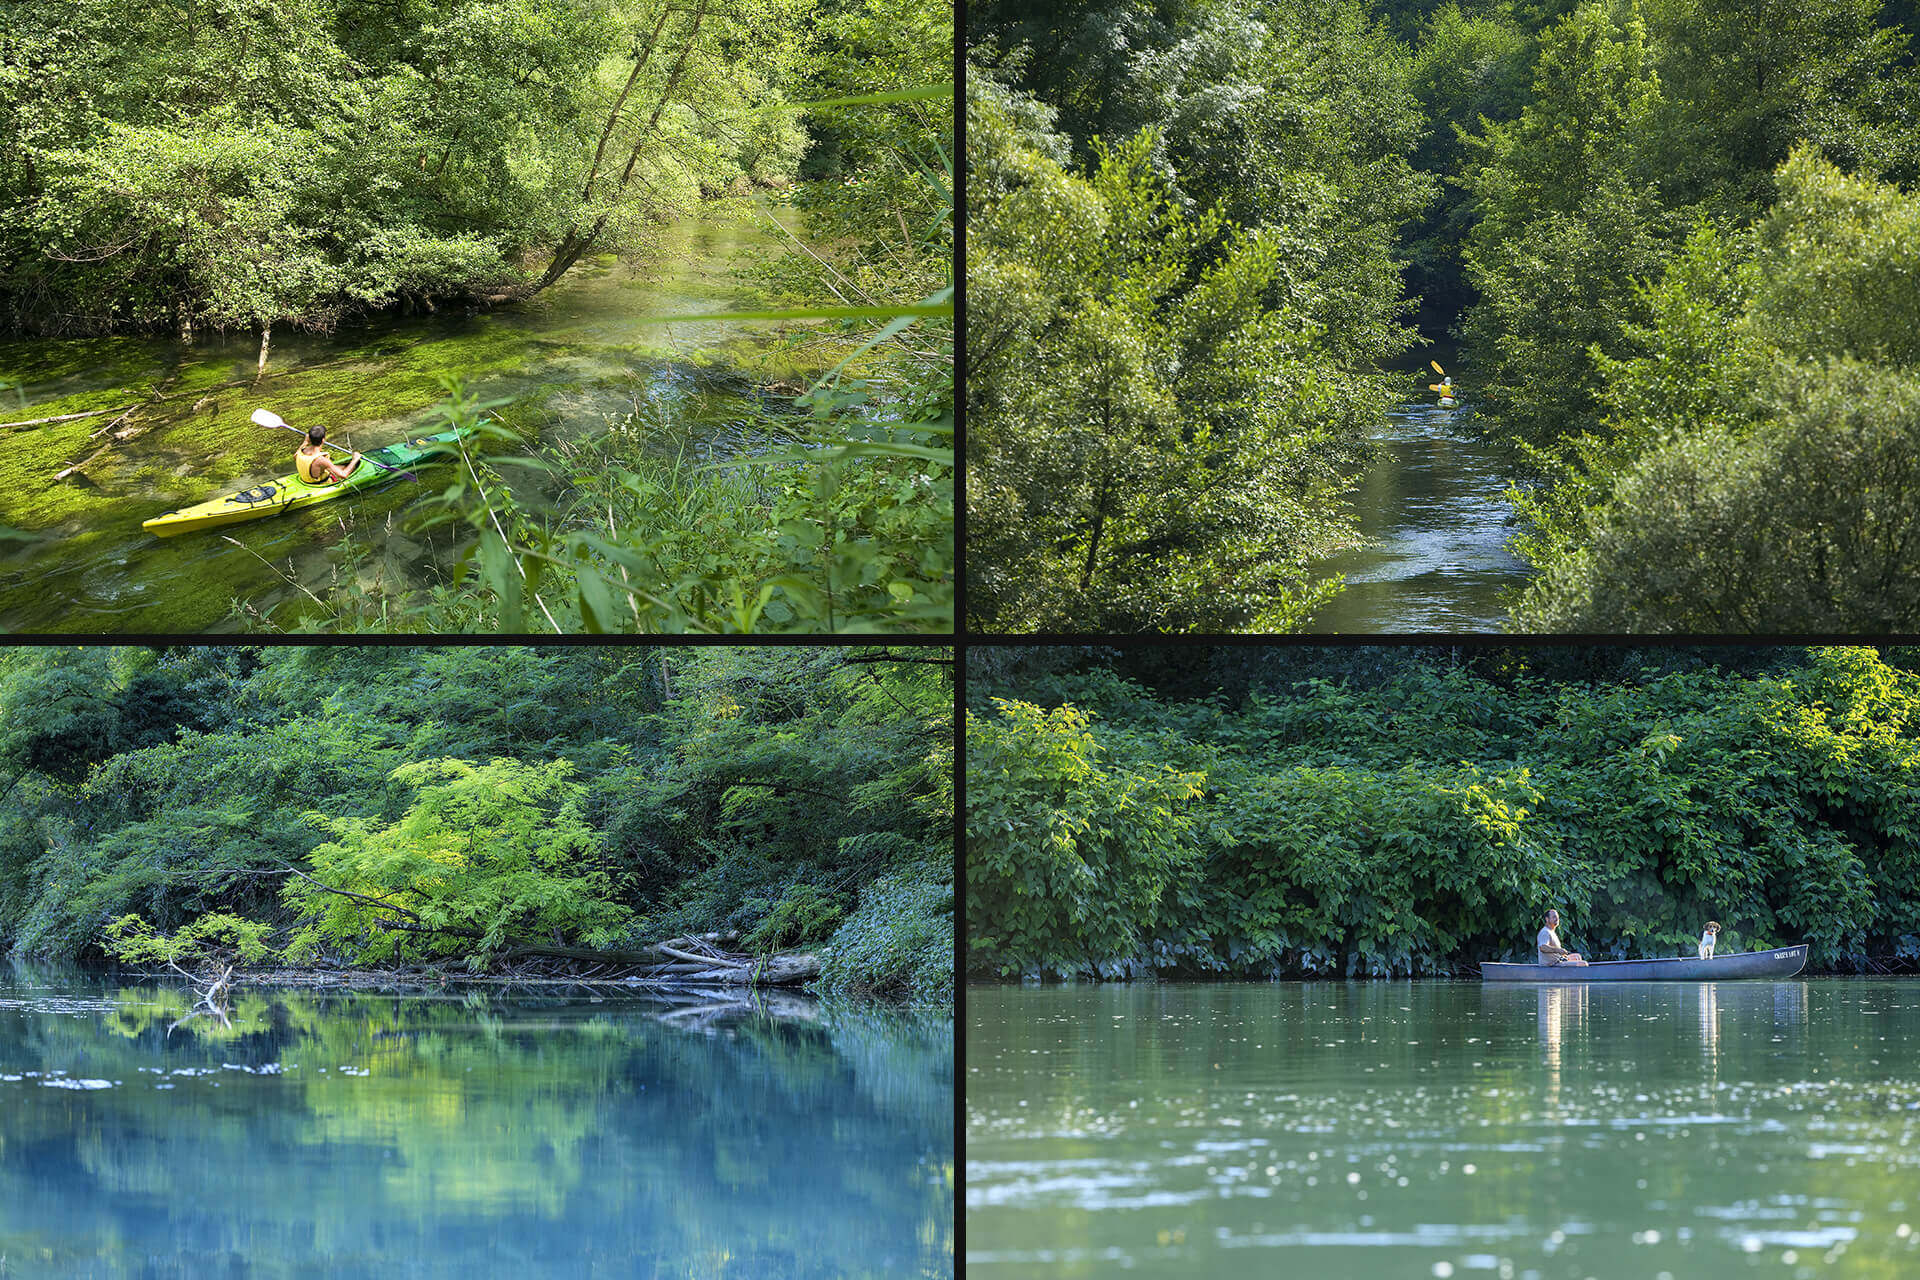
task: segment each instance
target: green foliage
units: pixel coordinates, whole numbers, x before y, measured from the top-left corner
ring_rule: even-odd
[[[757,926],[742,939],[742,945],[752,953],[766,953],[821,941],[830,935],[846,914],[844,905],[814,884],[793,884],[769,907],[763,900],[746,904],[767,911]]]
[[[1534,444],[1548,443],[1592,420],[1599,406],[1597,376],[1587,353],[1595,344],[1614,354],[1622,317],[1634,318],[1635,281],[1657,272],[1668,250],[1665,212],[1636,146],[1659,107],[1661,86],[1645,24],[1633,0],[1591,0],[1546,34],[1534,69],[1533,98],[1515,122],[1488,123],[1484,134],[1464,138],[1478,158],[1462,180],[1472,191],[1479,216],[1464,253],[1468,276],[1481,297],[1464,324],[1474,359],[1475,384],[1505,429]]]
[[[1623,328],[1633,352],[1622,360],[1593,355],[1611,383],[1607,426],[1534,455],[1553,484],[1520,500],[1534,530],[1517,544],[1539,570],[1515,612],[1527,628],[1622,631],[1890,633],[1912,628],[1920,610],[1912,589],[1920,516],[1911,469],[1920,402],[1920,311],[1911,283],[1920,266],[1920,200],[1888,185],[1850,176],[1804,149],[1781,167],[1778,204],[1755,227],[1736,236],[1702,226],[1658,282],[1639,291],[1649,322]]]
[[[1040,970],[1096,975],[1353,976],[1445,972],[1463,963],[1524,957],[1546,907],[1560,908],[1574,949],[1603,958],[1682,954],[1707,918],[1724,922],[1724,951],[1809,941],[1815,965],[1857,969],[1867,956],[1920,956],[1920,827],[1920,678],[1866,649],[1819,649],[1740,674],[1704,667],[1560,680],[1473,673],[1398,649],[1381,654],[1389,674],[1374,682],[1314,680],[1274,693],[1258,686],[1231,712],[1215,700],[1170,703],[1129,684],[1088,685],[1089,704],[1047,710],[1007,700],[968,721],[969,970],[988,975]],[[1181,778],[1187,801],[1142,842],[1107,816],[1112,788],[1097,787],[1105,760],[1124,760],[1132,780]]]
[[[992,716],[968,716],[966,847],[970,969],[1007,975],[1024,971],[1125,973],[1164,919],[1175,918],[1171,890],[1197,866],[1194,821],[1185,804],[1201,794],[1203,775],[1164,766],[1135,769],[1117,761],[1108,766],[1088,715],[1068,706],[1050,712],[1025,703],[1001,702]]]
[[[208,913],[166,936],[155,931],[152,925],[135,913],[111,921],[105,929],[105,950],[116,959],[129,964],[158,963],[182,969],[188,964],[230,960],[253,965],[273,957],[277,953],[266,941],[273,929],[270,923],[246,920],[228,913]]]
[[[1538,629],[1633,632],[1890,634],[1911,630],[1920,614],[1920,377],[1854,361],[1784,364],[1764,422],[1743,432],[1716,425],[1680,436],[1636,458],[1614,478],[1604,506],[1583,513],[1579,547],[1550,558],[1528,589],[1520,614]]]
[[[1527,102],[1536,43],[1508,19],[1466,12],[1450,0],[1431,13],[1417,38],[1408,84],[1431,128],[1412,155],[1416,168],[1442,181],[1458,173],[1468,157],[1462,137],[1472,132],[1483,118],[1502,125],[1519,117]],[[1474,222],[1474,204],[1459,183],[1448,183],[1431,209],[1407,232],[1408,290],[1422,298],[1423,308],[1457,314],[1470,302],[1460,248]]]
[[[821,990],[831,993],[868,992],[942,1003],[951,1001],[954,993],[954,897],[951,864],[929,863],[878,878],[864,889],[858,907],[834,933],[822,955]]]
[[[785,180],[806,142],[778,106],[794,73],[806,4],[769,0],[689,13],[658,2],[483,0],[457,6],[370,6],[358,0],[303,0],[280,6],[215,5],[204,15],[105,0],[32,0],[12,7],[0,44],[0,156],[1,311],[17,326],[64,332],[164,326],[189,335],[196,326],[328,325],[348,311],[531,284],[527,263],[618,244],[649,218],[667,216],[737,182]]]
[[[1540,573],[1514,612],[1519,629],[1745,630],[1755,615],[1792,631],[1886,617],[1890,591],[1809,609],[1785,570],[1776,582],[1731,567],[1762,550],[1720,532],[1740,527],[1766,484],[1794,485],[1779,449],[1747,439],[1765,423],[1783,436],[1801,403],[1841,360],[1911,367],[1917,349],[1910,185],[1920,176],[1920,79],[1910,7],[1860,0],[1805,5],[1673,0],[1376,0],[1371,4],[989,0],[969,7],[970,302],[969,513],[976,626],[1005,631],[1297,630],[1340,584],[1319,578],[1315,563],[1356,540],[1344,507],[1382,409],[1367,374],[1409,345],[1396,321],[1416,301],[1423,329],[1455,339],[1472,428],[1513,448],[1527,529],[1516,548]],[[1819,504],[1900,444],[1862,443],[1829,418],[1808,450],[1840,454],[1791,505],[1794,541],[1821,545]],[[1669,608],[1711,572],[1766,594],[1745,611]],[[1881,558],[1814,592],[1849,591],[1912,567]],[[1239,288],[1208,299],[1203,323],[1184,304],[1224,278]],[[1826,554],[1885,539],[1859,528],[1827,541]],[[1597,601],[1616,586],[1636,603]]]
[[[949,650],[868,646],[752,648],[290,646],[171,650],[26,648],[0,655],[8,750],[0,786],[0,951],[96,959],[113,920],[137,914],[161,937],[223,913],[295,931],[298,955],[377,960],[497,957],[518,942],[623,947],[686,933],[733,930],[768,947],[822,942],[854,919],[873,884],[951,858],[954,683]],[[918,977],[952,971],[950,896],[917,898],[935,918],[900,934],[898,950],[861,950],[839,970],[847,985],[888,984],[858,957],[886,955]],[[73,725],[76,707],[101,718],[76,753],[46,747],[46,728]],[[385,907],[328,892],[295,873],[390,904]],[[941,910],[948,916],[946,951],[933,950]]]
[[[598,859],[598,836],[580,817],[584,786],[568,779],[573,767],[565,760],[537,766],[500,758],[480,767],[461,760],[435,759],[406,764],[392,773],[394,782],[418,788],[415,801],[398,823],[377,826],[361,818],[310,816],[335,838],[311,851],[312,876],[291,879],[283,893],[302,923],[286,948],[292,959],[312,958],[325,950],[341,951],[357,963],[463,955],[474,969],[519,941],[572,937],[577,945],[604,948],[615,944],[635,922],[630,911],[611,899],[612,877]]]
[[[969,81],[970,235],[969,519],[970,597],[978,625],[993,630],[1291,630],[1301,626],[1338,585],[1311,581],[1306,565],[1353,536],[1335,503],[1366,451],[1366,427],[1390,401],[1386,378],[1339,364],[1327,327],[1312,318],[1318,290],[1300,280],[1282,232],[1235,232],[1217,210],[1190,218],[1152,162],[1152,134],[1100,151],[1097,171],[1084,178],[1065,172],[1053,157],[1057,148],[1020,123],[1021,107],[981,77]]]

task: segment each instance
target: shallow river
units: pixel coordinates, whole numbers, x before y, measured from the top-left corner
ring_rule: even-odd
[[[1513,510],[1504,495],[1509,484],[1502,452],[1465,429],[1456,412],[1428,403],[1409,403],[1394,411],[1376,434],[1381,453],[1350,498],[1365,545],[1317,564],[1317,572],[1345,576],[1347,589],[1318,612],[1308,629],[1313,632],[1355,634],[1496,632],[1504,630],[1507,613],[1501,597],[1523,584],[1528,567],[1507,549]]]
[[[1717,1277],[1913,1276],[1920,1270],[1920,980],[1811,980],[1706,984],[1615,984],[1542,988],[1454,983],[1114,986],[1072,989],[970,988],[966,994],[966,1270],[973,1277],[1212,1276],[1707,1280]]]
[[[0,966],[0,1277],[736,1277],[953,1276],[953,1037],[950,1019],[786,998],[760,1009],[623,997],[241,993],[226,1027],[201,1018],[173,1027],[187,1010],[178,990],[15,975]]]
[[[141,529],[144,519],[291,472],[297,436],[251,425],[251,411],[266,407],[297,426],[325,425],[333,443],[371,449],[432,428],[443,375],[458,375],[482,396],[511,400],[504,422],[547,443],[607,432],[608,418],[634,413],[648,453],[703,462],[766,449],[771,402],[760,388],[834,361],[775,341],[767,323],[719,321],[659,323],[651,317],[720,312],[766,305],[743,269],[785,251],[775,219],[795,224],[791,211],[734,201],[712,206],[702,220],[662,229],[657,249],[643,264],[589,261],[532,301],[474,314],[461,310],[343,325],[329,335],[276,331],[267,377],[255,386],[258,336],[207,337],[192,346],[151,338],[0,342],[0,390],[0,629],[22,632],[179,634],[291,625],[332,587],[353,583],[382,596],[447,582],[462,550],[448,526],[424,535],[408,525],[423,501],[455,479],[452,463],[301,512],[159,540]],[[168,396],[136,437],[117,443],[94,434],[116,421],[111,414],[18,429],[6,423],[127,406],[152,391]],[[517,491],[542,506],[532,472],[509,470]]]

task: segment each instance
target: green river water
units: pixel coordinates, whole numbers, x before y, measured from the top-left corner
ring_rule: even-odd
[[[369,449],[403,438],[428,424],[444,375],[460,375],[482,396],[512,399],[508,424],[550,442],[606,431],[608,416],[636,411],[652,452],[707,462],[766,449],[777,404],[763,386],[832,365],[837,357],[780,342],[766,323],[715,321],[660,324],[649,317],[752,309],[767,302],[742,269],[785,252],[775,223],[798,225],[790,213],[734,200],[711,205],[700,220],[662,229],[657,248],[633,265],[604,259],[578,267],[558,285],[527,303],[471,314],[463,310],[350,324],[324,335],[277,330],[267,377],[255,386],[258,335],[209,336],[193,345],[145,337],[0,342],[0,378],[24,391],[0,390],[0,631],[82,634],[184,634],[293,625],[314,606],[306,594],[351,582],[386,596],[447,581],[463,549],[449,526],[427,535],[411,532],[407,517],[454,478],[451,464],[313,509],[163,540],[142,531],[143,519],[291,472],[297,437],[251,424],[251,411],[267,407],[296,425],[327,425],[331,441]],[[10,430],[5,424],[128,405],[156,390],[171,398],[148,414],[149,429],[121,443],[95,437],[112,415]],[[542,493],[524,469],[512,471],[515,488],[537,502]]]
[[[1717,1277],[1902,1277],[1920,1273],[1920,979],[1815,979],[1778,982],[1593,984],[1541,987],[1460,982],[972,988],[966,992],[966,1270],[973,1277],[1485,1277],[1503,1280],[1712,1280]]]
[[[712,1278],[936,1277],[954,1275],[953,1027],[950,1018],[785,996],[740,1004],[715,997],[556,995],[240,992],[225,1027],[202,1018],[174,1027],[188,1007],[180,989],[0,968],[0,1277],[328,1277],[673,1277]]]

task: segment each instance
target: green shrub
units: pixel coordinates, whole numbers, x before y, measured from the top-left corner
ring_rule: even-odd
[[[950,873],[944,875],[938,863],[929,864],[881,877],[866,889],[856,910],[834,934],[824,951],[820,989],[829,993],[865,991],[920,1000],[950,1002],[954,994],[954,890]]]

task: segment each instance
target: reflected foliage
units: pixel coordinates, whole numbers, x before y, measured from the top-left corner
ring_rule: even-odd
[[[168,987],[91,987],[68,972],[56,990],[0,987],[0,1238],[10,1256],[49,1259],[60,1271],[173,1275],[237,1265],[269,1270],[322,1260],[333,1275],[375,1275],[430,1260],[425,1274],[492,1273],[508,1257],[519,1275],[564,1277],[599,1270],[622,1274],[815,1276],[953,1275],[952,1024],[943,1018],[793,1002],[780,1014],[741,1004],[724,1013],[665,1002],[476,994],[436,998],[244,991],[227,1028],[201,1021],[167,1033],[188,996]],[[111,1082],[87,1091],[45,1087],[27,1071]],[[141,1271],[148,1254],[169,1259],[176,1271]]]

